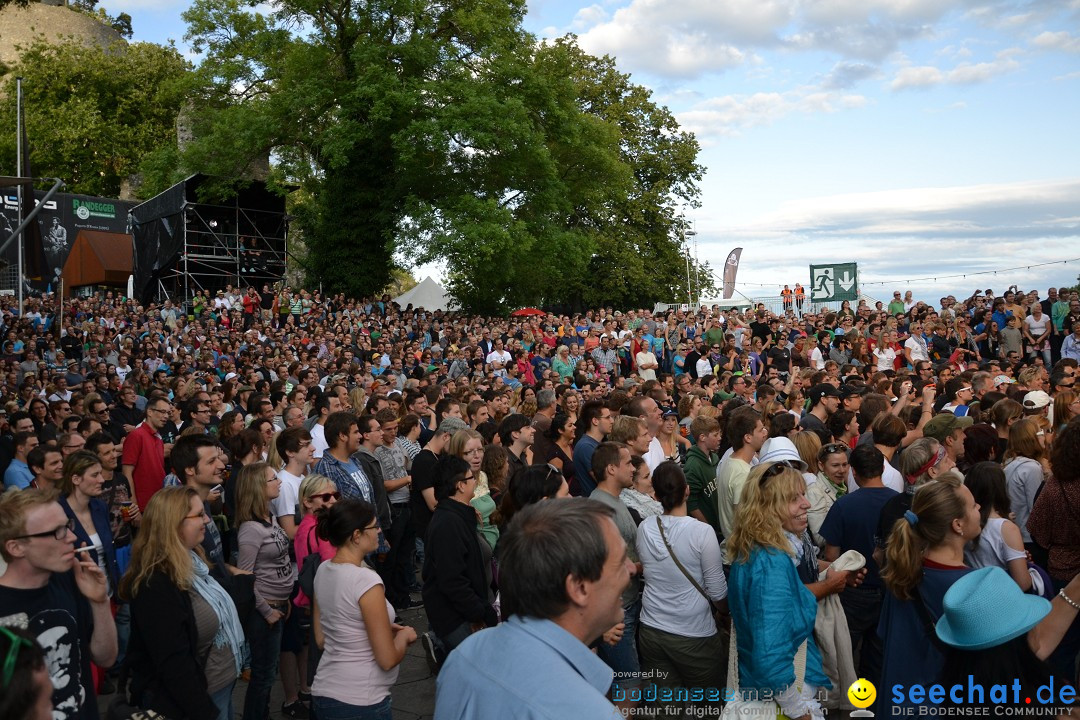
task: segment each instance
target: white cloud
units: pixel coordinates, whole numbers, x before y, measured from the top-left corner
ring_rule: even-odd
[[[992,18],[1003,17],[1011,10],[996,0],[816,0],[812,2],[789,0],[631,0],[608,17],[595,20],[591,26],[576,18],[583,48],[593,53],[615,55],[627,68],[678,77],[685,77],[726,70],[739,65],[761,50],[781,48],[839,53],[843,58],[880,62],[906,41],[933,35],[935,24],[948,14],[973,7]],[[1014,13],[1008,22],[1019,23]]]
[[[1027,269],[1023,262],[1038,263],[1077,257],[1080,222],[1075,209],[1080,203],[1080,178],[1068,180],[936,188],[918,188],[802,199],[784,204],[776,211],[744,226],[727,227],[700,217],[697,224],[703,257],[717,268],[731,246],[744,246],[739,280],[752,283],[806,282],[810,263],[858,260],[862,282],[886,282],[888,288],[907,279],[1020,268],[998,276],[986,275],[909,284],[924,299],[989,287],[998,289],[1013,282],[1039,288],[1075,282],[1076,270],[1071,264]],[[868,294],[887,297],[879,285],[863,285]],[[742,291],[762,295],[775,294],[775,290],[744,287]]]
[[[607,11],[600,5],[594,4],[578,10],[571,24],[571,28],[576,31],[584,30],[608,19],[609,15]]]
[[[707,138],[738,135],[742,130],[768,125],[791,114],[829,113],[863,107],[868,100],[862,95],[822,89],[817,87],[807,87],[785,92],[765,92],[748,95],[730,95],[712,98],[697,104],[693,109],[678,114],[677,119],[683,128],[693,132],[707,144]]]
[[[1035,37],[1032,42],[1034,45],[1043,49],[1064,51],[1071,53],[1080,53],[1080,37],[1074,36],[1067,31],[1062,31],[1054,32],[1046,31]]]
[[[1045,237],[1049,235],[1078,235],[1080,228],[1073,220],[1080,197],[1080,179],[936,188],[918,188],[811,198],[786,203],[777,212],[744,228],[755,232],[794,233],[802,235],[826,234],[831,236],[880,237],[923,235],[930,237],[981,235],[1003,237]]]
[[[985,82],[995,77],[1019,69],[1019,62],[1014,58],[1019,52],[1014,48],[999,52],[993,61],[977,63],[961,63],[950,70],[943,70],[933,66],[914,66],[900,67],[890,86],[893,91],[898,90],[929,87],[939,85],[967,85]]]

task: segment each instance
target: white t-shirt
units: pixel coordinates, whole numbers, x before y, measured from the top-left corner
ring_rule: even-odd
[[[895,350],[891,347],[879,348],[874,349],[874,354],[877,359],[876,367],[878,371],[890,370],[894,370],[894,362],[896,355]]]
[[[913,362],[925,361],[929,361],[929,357],[925,341],[921,341],[913,335],[904,342],[904,347],[910,350],[911,359]]]
[[[1044,313],[1037,322],[1032,314],[1024,318],[1024,323],[1027,328],[1029,334],[1034,338],[1038,338],[1047,331],[1050,323],[1050,318]],[[1043,349],[1042,346],[1036,349]],[[1042,341],[1045,344],[1047,340]]]
[[[714,374],[713,368],[710,360],[707,355],[697,359],[695,366],[698,377],[703,377]]]
[[[658,438],[654,437],[650,442],[649,450],[643,458],[650,472],[653,472],[666,458],[663,448]]]
[[[823,355],[819,346],[815,346],[810,355],[810,360],[813,364],[815,370],[824,370],[826,359]]]
[[[294,516],[299,502],[299,488],[304,476],[296,476],[282,468],[278,473],[278,477],[281,481],[280,486],[279,496],[270,502],[273,517]]]
[[[325,646],[312,687],[312,694],[333,699],[347,704],[363,706],[374,705],[387,697],[398,676],[399,667],[383,671],[376,661],[359,606],[360,597],[382,582],[375,570],[350,564],[328,561],[321,564],[316,574],[314,588],[319,607],[321,623],[325,639]],[[386,602],[387,612],[391,622],[395,619],[395,612],[391,604]]]
[[[886,460],[882,477],[883,485],[888,488],[900,493],[904,493],[904,480],[901,473]],[[848,492],[851,493],[859,489],[854,479],[852,471],[849,469],[847,484]]]
[[[320,459],[329,446],[325,438],[325,433],[324,426],[317,423],[310,428],[310,433],[312,440],[312,445],[314,449],[314,459]]]
[[[487,355],[486,360],[488,364],[495,362],[501,363],[504,367],[511,362],[512,358],[509,352],[505,351],[498,351],[494,350]]]
[[[637,353],[635,360],[639,368],[638,372],[643,381],[656,380],[656,370],[651,368],[649,369],[640,369],[640,366],[644,364],[653,364],[657,363],[657,359],[654,353],[646,351]]]

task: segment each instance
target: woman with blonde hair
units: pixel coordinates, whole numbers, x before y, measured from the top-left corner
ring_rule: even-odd
[[[197,492],[191,487],[169,487],[156,492],[143,511],[140,529],[132,545],[131,563],[120,583],[119,597],[131,605],[131,635],[127,649],[127,664],[131,673],[131,690],[138,706],[172,718],[200,718],[233,720],[232,690],[240,671],[244,633],[234,605],[227,592],[211,577],[200,546],[209,520]]]
[[[476,479],[474,492],[470,503],[478,514],[480,519],[479,528],[490,549],[494,552],[499,536],[499,530],[492,520],[492,515],[498,506],[491,494],[487,476],[482,469],[484,454],[482,435],[474,430],[465,428],[458,431],[451,437],[448,450],[449,454],[465,461]]]
[[[809,504],[802,472],[784,463],[761,463],[750,472],[737,510],[733,532],[725,547],[731,566],[728,600],[734,626],[732,640],[737,645],[740,689],[772,695],[783,714],[790,718],[821,717],[821,707],[815,698],[818,689],[832,686],[824,673],[821,654],[813,636],[818,600],[808,583],[817,582],[822,568],[806,535]],[[849,571],[829,571],[822,588],[825,593],[840,591],[848,582]],[[801,687],[796,685],[795,658],[805,643],[805,677]]]
[[[235,517],[237,525],[238,567],[255,575],[255,612],[248,624],[248,638],[251,648],[251,676],[245,697],[244,720],[269,717],[270,693],[277,673],[282,632],[290,607],[289,601],[295,580],[295,572],[289,554],[289,538],[270,511],[270,501],[279,496],[281,480],[268,463],[256,462],[243,467],[236,482]]]
[[[1009,499],[1015,523],[1020,528],[1025,547],[1031,554],[1035,563],[1045,568],[1047,559],[1045,551],[1032,541],[1027,525],[1032,508],[1044,482],[1050,475],[1049,457],[1044,442],[1045,435],[1036,418],[1023,418],[1013,423],[1009,430],[1009,441],[1003,460]]]
[[[884,649],[881,686],[887,687],[934,683],[942,671],[944,659],[932,637],[934,623],[943,613],[943,599],[948,588],[972,569],[965,565],[964,550],[967,543],[978,537],[982,531],[980,508],[969,489],[953,477],[948,475],[919,487],[913,498],[911,506],[892,528],[885,555],[887,562],[881,574],[887,590],[882,609],[878,630]],[[881,694],[880,712],[890,717],[894,714],[891,693]]]
[[[811,431],[799,431],[794,436],[793,443],[802,461],[806,463],[808,469],[802,474],[807,488],[806,496],[811,506],[808,511],[808,527],[815,543],[820,549],[824,549],[824,541],[820,536],[820,528],[833,504],[842,493],[843,485],[839,491],[830,478],[823,474],[822,469],[828,455],[822,455],[822,446],[819,434]],[[847,452],[843,452],[844,479],[846,483]]]
[[[319,537],[316,529],[318,514],[333,505],[341,498],[335,483],[325,476],[317,473],[313,473],[304,477],[300,484],[298,496],[302,517],[293,540],[293,545],[297,568],[303,568],[306,556],[315,553],[324,561],[331,559],[335,553],[334,545]],[[309,681],[314,678],[320,654],[314,641],[314,632],[310,625],[311,601],[302,588],[298,588],[293,603],[308,621],[301,624],[308,629],[308,643],[298,655],[299,668],[306,668],[306,674],[301,677]]]
[[[560,344],[552,361],[551,369],[558,374],[561,382],[573,377],[574,367],[570,359],[568,346]]]

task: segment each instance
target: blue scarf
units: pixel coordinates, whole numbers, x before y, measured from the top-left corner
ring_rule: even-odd
[[[242,647],[244,640],[243,630],[239,620],[235,606],[231,598],[221,585],[209,575],[209,567],[195,552],[191,552],[192,567],[194,572],[193,587],[215,612],[219,620],[219,627],[213,641],[215,647],[219,648],[227,645],[232,653],[237,676],[241,673]]]

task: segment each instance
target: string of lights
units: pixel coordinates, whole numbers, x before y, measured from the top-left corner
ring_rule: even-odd
[[[942,280],[946,279],[965,278],[973,276],[995,275],[1041,267],[1080,261],[1080,257],[1070,259],[1020,265],[1015,267],[1000,269],[928,276],[917,278],[896,279],[885,281],[868,281],[860,278],[859,283],[861,287],[869,286],[902,285],[908,283]],[[735,286],[769,288],[775,288],[780,286],[776,283],[757,283],[736,281]]]

